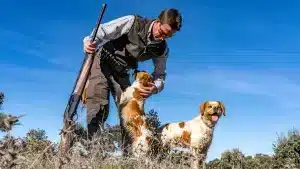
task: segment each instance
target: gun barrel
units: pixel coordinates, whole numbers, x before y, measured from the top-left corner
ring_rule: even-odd
[[[106,4],[102,4],[102,8],[99,14],[99,18],[98,19],[95,27],[95,31],[92,33],[91,42],[93,42],[94,41],[96,37],[96,33],[97,33],[100,26],[101,21],[103,17],[103,15],[107,5]]]
[[[64,120],[64,126],[61,135],[62,138],[60,144],[60,150],[64,153],[68,151],[71,146],[72,146],[74,137],[72,135],[69,131],[73,129],[75,123],[73,118],[75,115],[84,90],[84,88],[87,82],[89,74],[90,73],[93,62],[95,55],[93,54],[89,55],[85,53],[85,57],[81,65],[81,67],[76,79],[76,81],[73,87],[73,89],[66,106],[64,113],[64,117],[63,122]],[[96,25],[96,27],[91,40],[94,41],[102,19],[107,5],[103,3]]]
[[[75,84],[73,87],[72,93],[69,99],[67,106],[65,110],[66,117],[68,118],[73,117],[77,109],[81,96],[83,92],[83,89],[87,81],[88,75],[90,72],[93,61],[94,55],[93,53],[90,58],[88,54],[87,53],[81,65],[80,71],[78,73]],[[94,41],[96,37],[96,34],[99,28],[101,22],[107,5],[106,4],[102,4],[102,8],[99,14],[96,25],[95,30],[92,35],[92,41]]]

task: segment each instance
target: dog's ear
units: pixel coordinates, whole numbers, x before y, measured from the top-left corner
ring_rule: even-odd
[[[134,79],[135,81],[136,79],[137,73],[140,72],[139,70],[135,69],[132,75],[132,76]]]
[[[200,112],[203,117],[205,109],[207,102],[207,101],[206,101],[200,104]]]
[[[226,112],[225,105],[220,101],[217,102],[220,104],[221,110],[224,116],[226,116]]]

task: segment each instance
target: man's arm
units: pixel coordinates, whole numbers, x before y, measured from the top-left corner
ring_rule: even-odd
[[[169,50],[168,46],[167,46],[165,51],[163,55],[156,57],[153,58],[154,70],[154,72],[152,74],[154,81],[154,83],[156,87],[156,92],[155,90],[154,94],[160,93],[164,88],[165,81],[166,75],[166,64],[169,52]]]
[[[101,23],[97,32],[95,40],[97,45],[99,45],[102,41],[106,41],[118,38],[124,34],[128,33],[133,24],[134,20],[134,15],[128,15],[110,21],[102,24]],[[88,36],[84,38],[84,42],[87,38],[88,40],[92,34],[95,30],[94,28],[92,32],[89,36]]]

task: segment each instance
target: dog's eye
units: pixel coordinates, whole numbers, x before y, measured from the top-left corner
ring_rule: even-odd
[[[208,108],[212,108],[211,104],[210,106],[209,104]]]

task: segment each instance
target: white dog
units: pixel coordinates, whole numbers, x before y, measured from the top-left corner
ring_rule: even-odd
[[[209,148],[212,142],[214,130],[214,128],[222,114],[225,116],[225,107],[223,103],[219,101],[206,101],[200,105],[200,114],[193,119],[185,122],[177,122],[165,124],[162,128],[161,138],[163,146],[163,149],[168,150],[171,148],[180,147],[189,148],[192,154],[193,159],[192,168],[198,168],[205,161],[207,154]]]

